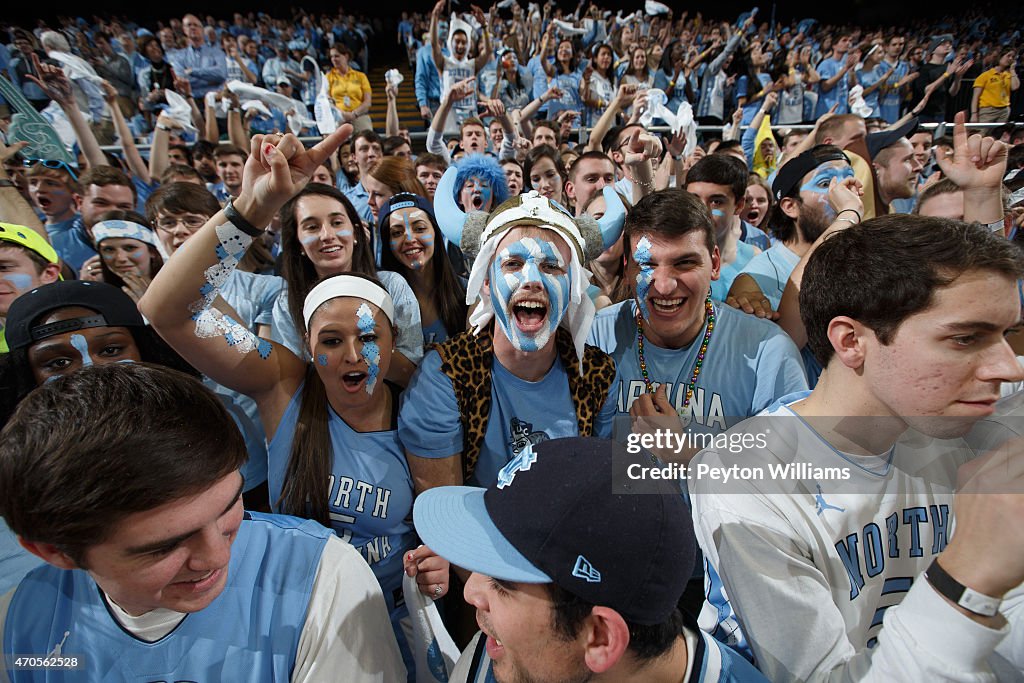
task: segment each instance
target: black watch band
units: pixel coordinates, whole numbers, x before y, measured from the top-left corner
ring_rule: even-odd
[[[925,573],[925,578],[937,592],[971,613],[987,617],[992,617],[999,613],[1001,599],[985,595],[963,585],[944,570],[936,558]]]
[[[236,210],[233,205],[233,200],[229,200],[223,210],[226,217],[232,225],[249,235],[253,237],[259,237],[265,232],[264,229],[255,227]]]

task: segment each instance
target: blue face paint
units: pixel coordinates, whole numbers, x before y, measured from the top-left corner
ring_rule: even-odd
[[[490,203],[493,196],[493,191],[488,181],[476,176],[472,176],[466,182],[464,188],[472,193],[479,192],[480,196],[480,206],[466,206],[464,210],[478,210],[489,211],[491,208]]]
[[[308,246],[320,240],[319,235],[313,235],[309,236],[300,238],[301,245]]]
[[[328,362],[327,355],[325,354],[318,354],[316,359],[318,364],[321,366],[327,366]]]
[[[537,351],[544,347],[557,329],[568,308],[570,292],[570,280],[565,262],[553,243],[530,237],[526,237],[500,251],[492,264],[490,278],[490,289],[492,304],[498,324],[516,349],[525,352]],[[515,324],[512,299],[538,300],[533,296],[516,297],[520,288],[529,283],[539,283],[545,293],[548,305],[546,324],[538,332],[526,333]],[[553,266],[562,269],[561,273],[551,272]]]
[[[712,209],[710,214],[714,217],[719,218],[726,216],[725,215],[723,211],[719,209]]]
[[[366,385],[366,393],[372,394],[380,372],[380,348],[376,342],[363,342],[361,354],[368,367],[368,375]],[[363,302],[357,311],[357,325],[362,335],[373,334],[376,326],[372,311],[368,305]]]
[[[84,336],[77,334],[72,334],[70,338],[70,345],[78,351],[82,358],[82,363],[83,367],[94,365],[89,352],[88,343]]]
[[[33,279],[31,275],[20,273],[10,273],[2,276],[4,280],[8,281],[14,287],[16,291],[20,292],[31,288],[33,284]]]
[[[837,214],[827,200],[830,183],[834,177],[839,183],[848,178],[854,178],[854,170],[849,166],[838,167],[830,166],[818,169],[810,180],[800,187],[800,191],[812,192],[818,196],[818,200],[828,220],[832,220]]]
[[[422,210],[414,209],[403,211],[402,218],[404,225],[404,233],[402,237],[394,238],[390,241],[392,252],[396,257],[404,257],[409,260],[408,265],[413,270],[419,270],[423,268],[426,261],[433,255],[426,250],[433,244],[433,235],[425,232],[419,235],[415,235],[409,218],[427,220],[427,216]],[[413,259],[400,253],[402,249],[413,242],[418,242],[424,251]]]
[[[650,249],[652,244],[646,236],[642,236],[638,243],[633,255],[634,262],[639,266],[639,272],[636,277],[636,300],[642,316],[646,320],[650,321],[650,314],[647,300],[654,278],[654,270],[650,263],[651,255]]]

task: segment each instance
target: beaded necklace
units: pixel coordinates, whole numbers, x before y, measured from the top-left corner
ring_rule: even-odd
[[[687,388],[683,405],[677,412],[682,415],[688,407],[694,393],[695,387],[715,324],[715,313],[710,294],[706,297],[705,306],[707,326],[693,369]],[[644,336],[641,316],[638,312],[636,320],[637,324],[637,351],[639,364],[647,392],[653,394],[655,390],[650,379],[644,353]]]

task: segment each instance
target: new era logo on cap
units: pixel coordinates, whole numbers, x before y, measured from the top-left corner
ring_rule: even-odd
[[[586,581],[589,583],[601,583],[601,573],[582,555],[578,555],[575,565],[572,571],[572,576]]]
[[[532,447],[532,443],[527,443],[523,451],[510,461],[499,473],[497,479],[497,488],[502,489],[511,484],[518,472],[529,470],[536,461],[537,456]]]

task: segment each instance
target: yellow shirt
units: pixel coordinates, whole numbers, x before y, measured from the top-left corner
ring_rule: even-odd
[[[332,68],[326,75],[328,82],[330,95],[339,109],[348,112],[354,111],[372,91],[366,75],[350,68],[344,76],[336,69]]]
[[[1006,108],[1010,106],[1010,100],[1012,76],[1009,70],[1000,73],[993,68],[979,75],[975,80],[974,88],[981,88],[978,107]]]

